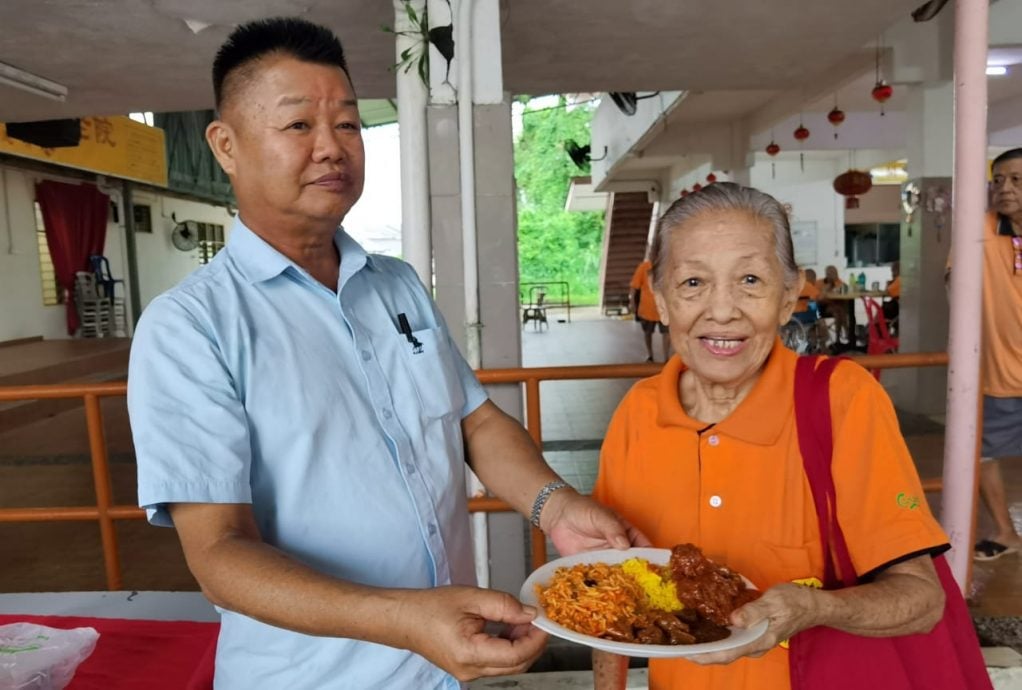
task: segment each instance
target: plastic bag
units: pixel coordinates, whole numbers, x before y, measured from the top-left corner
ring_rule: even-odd
[[[0,624],[0,690],[61,690],[69,684],[78,666],[94,651],[99,635],[91,626],[68,630],[52,628],[30,623]]]

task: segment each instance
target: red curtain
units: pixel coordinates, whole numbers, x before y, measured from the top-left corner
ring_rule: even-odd
[[[68,334],[72,336],[80,325],[74,301],[75,272],[90,270],[89,257],[95,254],[102,254],[105,242],[109,203],[109,197],[92,184],[85,183],[78,185],[46,180],[36,184],[36,199],[40,205],[49,249],[59,287],[64,291]]]

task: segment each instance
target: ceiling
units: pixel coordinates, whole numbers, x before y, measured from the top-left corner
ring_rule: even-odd
[[[712,3],[647,0],[501,0],[501,22],[505,88],[514,94],[652,90],[753,91],[731,96],[739,107],[752,107],[768,91],[789,89],[826,72],[828,68],[869,43],[884,28],[919,4],[920,0],[859,0],[854,2],[787,0],[718,0]],[[344,43],[356,88],[362,98],[394,97],[393,40],[380,26],[393,23],[393,3],[385,0],[217,0],[5,0],[0,3],[0,60],[68,87],[69,96],[63,104],[0,85],[0,122],[147,111],[154,112],[211,108],[210,63],[217,48],[234,25],[254,18],[297,14],[335,29]]]

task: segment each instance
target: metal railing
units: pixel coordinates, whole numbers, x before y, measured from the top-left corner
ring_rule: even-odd
[[[0,387],[0,402],[83,398],[90,449],[92,473],[96,496],[96,506],[54,506],[23,508],[0,508],[0,523],[83,521],[96,520],[99,524],[107,585],[110,591],[122,590],[122,575],[114,520],[145,520],[145,512],[136,505],[114,504],[107,446],[100,403],[100,398],[126,396],[127,384],[123,382]],[[640,378],[656,374],[662,367],[657,364],[626,364],[558,367],[517,368],[480,370],[476,373],[482,384],[522,384],[525,390],[526,428],[537,446],[542,447],[540,382],[551,381]],[[946,353],[919,353],[867,356],[859,357],[855,360],[867,369],[884,369],[944,366],[948,360]],[[513,512],[511,506],[496,497],[484,496],[469,498],[469,512]],[[546,562],[546,536],[536,528],[531,528],[530,541],[531,566],[535,569]],[[923,480],[924,490],[940,491],[941,479]]]

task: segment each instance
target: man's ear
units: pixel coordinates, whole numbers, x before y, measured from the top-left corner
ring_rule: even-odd
[[[234,177],[236,169],[235,148],[236,132],[228,123],[221,120],[215,120],[207,126],[205,133],[206,140],[215,157],[226,174],[230,177]]]

